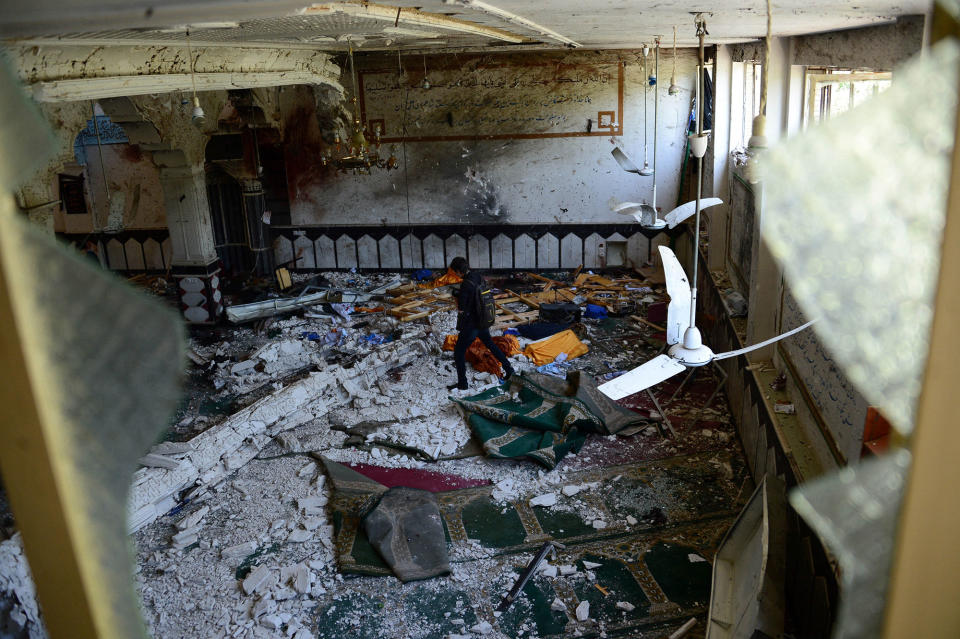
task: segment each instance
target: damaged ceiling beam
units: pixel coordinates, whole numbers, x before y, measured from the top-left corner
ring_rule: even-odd
[[[304,10],[303,15],[332,15],[339,14],[361,19],[368,19],[390,23],[393,28],[406,27],[415,27],[448,31],[479,36],[516,44],[526,42],[526,38],[508,31],[453,18],[440,14],[424,12],[414,8],[404,8],[368,3],[358,4],[341,2],[314,5]]]
[[[39,102],[73,101],[191,90],[195,84],[197,91],[229,90],[304,84],[326,86],[342,92],[339,82],[340,70],[327,53],[299,49],[249,48],[236,50],[221,48],[195,47],[190,53],[186,47],[157,45],[145,47],[129,46],[114,47],[65,45],[54,46],[21,46],[10,49],[11,57],[20,78]]]
[[[276,72],[226,73],[209,73],[195,74],[192,79],[190,74],[165,74],[134,76],[119,76],[62,80],[34,83],[31,87],[34,99],[40,102],[58,102],[97,99],[191,90],[194,82],[197,91],[227,90],[296,85],[325,85],[342,93],[343,89],[339,83],[328,76],[306,71],[281,71]]]
[[[531,30],[549,39],[556,41],[574,49],[583,45],[557,32],[524,17],[479,0],[444,0],[444,4],[460,5],[495,16],[508,22]]]

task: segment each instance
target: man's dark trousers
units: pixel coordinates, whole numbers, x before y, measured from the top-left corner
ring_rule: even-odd
[[[511,366],[505,355],[493,341],[488,328],[482,328],[474,326],[468,326],[460,331],[454,351],[454,357],[458,378],[458,384],[461,388],[467,386],[466,369],[466,353],[470,346],[478,337],[501,364],[505,371],[512,371]]]

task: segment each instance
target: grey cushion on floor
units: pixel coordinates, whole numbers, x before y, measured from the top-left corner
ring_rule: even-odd
[[[376,507],[363,519],[363,526],[368,538],[399,579],[404,582],[430,578],[448,573],[450,569],[443,526],[436,497],[432,492],[406,487],[394,487],[384,493]]]

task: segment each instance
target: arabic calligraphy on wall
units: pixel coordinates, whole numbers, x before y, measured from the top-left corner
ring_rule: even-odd
[[[779,342],[779,352],[787,361],[798,382],[805,386],[811,411],[820,423],[820,427],[829,431],[839,451],[847,461],[856,459],[859,453],[868,404],[866,400],[845,376],[830,354],[818,339],[815,331],[807,329],[792,337]],[[786,288],[783,298],[781,330],[785,332],[807,321],[796,301]]]
[[[430,88],[423,88],[424,73],[407,72],[402,80],[396,70],[374,70],[359,73],[359,98],[362,117],[371,132],[379,125],[383,142],[416,141],[444,141],[490,139],[519,139],[622,135],[624,72],[620,62],[599,64],[558,65],[554,64],[482,66],[474,68],[433,69],[425,73]]]

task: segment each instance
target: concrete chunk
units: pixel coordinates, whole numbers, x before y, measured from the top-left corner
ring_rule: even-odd
[[[619,601],[616,603],[616,607],[621,610],[628,612],[635,610],[635,606],[627,602]]]
[[[576,616],[578,621],[583,622],[589,620],[589,611],[590,605],[588,601],[583,601],[577,606],[576,611]]]
[[[200,523],[210,510],[210,506],[203,506],[203,507],[184,517],[176,523],[176,527],[180,530],[184,530],[195,527]]]
[[[256,551],[257,547],[257,543],[254,541],[249,541],[229,547],[222,550],[221,553],[221,558],[232,558],[245,557]]]
[[[177,470],[180,466],[180,461],[161,455],[153,453],[149,453],[141,458],[137,461],[143,466],[161,468],[169,470]]]
[[[186,546],[193,542],[188,540],[192,539],[194,542],[198,537],[201,527],[194,527],[192,528],[185,529],[178,533],[172,536],[173,544],[179,546]]]
[[[530,506],[534,506],[549,507],[554,506],[557,502],[557,496],[553,493],[549,493],[537,496],[529,501]]]
[[[313,531],[306,530],[299,528],[291,532],[287,539],[287,541],[295,543],[301,543],[306,541],[312,538],[314,534]]]
[[[282,624],[281,618],[277,615],[268,615],[263,617],[260,621],[261,625],[269,629],[274,630],[279,630]]]
[[[150,453],[154,453],[164,455],[172,455],[183,454],[191,452],[195,449],[191,442],[162,442],[153,447]]]
[[[249,595],[254,593],[264,586],[264,585],[271,576],[271,572],[266,566],[261,564],[249,574],[242,584],[243,591]]]
[[[310,572],[306,565],[301,563],[297,565],[293,580],[293,586],[295,591],[300,594],[305,594],[309,592],[310,588]]]

